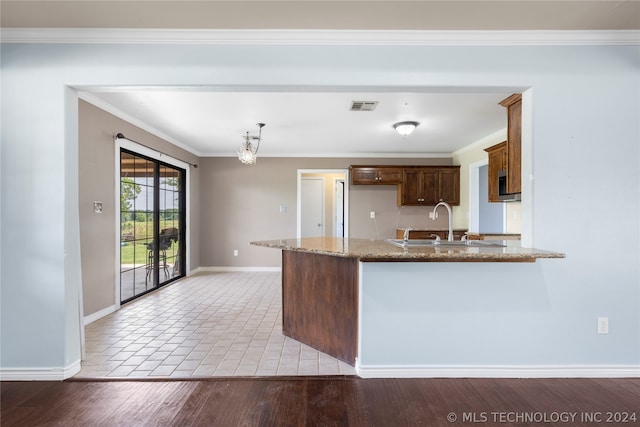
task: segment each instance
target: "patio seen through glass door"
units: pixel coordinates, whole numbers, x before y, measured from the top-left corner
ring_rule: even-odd
[[[120,302],[124,303],[177,279],[185,275],[185,199],[184,195],[185,179],[185,170],[121,148],[120,157]]]

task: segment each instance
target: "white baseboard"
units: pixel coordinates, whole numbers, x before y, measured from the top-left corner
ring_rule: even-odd
[[[223,266],[208,266],[206,267],[199,267],[194,270],[192,270],[190,274],[194,274],[202,272],[281,272],[281,267],[252,267],[230,266],[231,267]]]
[[[356,360],[356,371],[360,377],[365,378],[625,378],[629,377],[640,378],[640,365],[516,365],[499,366],[495,365],[461,366],[429,366],[425,365],[419,366],[403,365],[405,366],[360,365]]]
[[[79,360],[63,368],[0,368],[0,381],[61,381],[71,377],[81,371],[81,364]]]
[[[96,312],[91,314],[84,317],[84,324],[85,326],[103,317],[116,311],[116,309],[115,305],[112,305]]]

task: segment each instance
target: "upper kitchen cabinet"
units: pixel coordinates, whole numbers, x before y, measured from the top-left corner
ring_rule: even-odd
[[[398,188],[398,205],[407,206],[432,206],[436,204],[440,201],[445,201],[451,205],[459,205],[460,201],[460,166],[439,166],[437,167],[404,167],[403,172],[402,183]]]
[[[507,158],[506,177],[506,193],[510,194],[521,193],[521,136],[522,132],[521,128],[522,114],[522,99],[521,94],[513,94],[499,103],[507,109],[508,122],[507,135],[506,154]],[[492,175],[489,179],[494,179]]]
[[[352,185],[394,185],[402,183],[402,169],[394,166],[352,166],[351,169]]]
[[[499,186],[498,179],[500,171],[506,171],[507,165],[507,142],[506,141],[485,149],[488,154],[488,202],[500,202],[499,195]]]

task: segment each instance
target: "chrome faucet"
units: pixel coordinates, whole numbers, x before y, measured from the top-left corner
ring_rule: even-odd
[[[450,242],[454,241],[453,226],[453,219],[451,206],[446,202],[442,201],[441,201],[436,205],[434,206],[433,213],[433,219],[435,222],[436,216],[436,212],[439,206],[445,206],[448,212],[448,239],[446,239]]]
[[[405,243],[408,242],[409,238],[409,235],[410,231],[414,228],[410,227],[406,227],[404,231],[403,238],[403,239]]]

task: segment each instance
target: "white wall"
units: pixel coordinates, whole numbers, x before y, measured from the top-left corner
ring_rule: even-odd
[[[68,86],[151,85],[282,86],[317,87],[321,86],[374,87],[440,86],[533,88],[532,211],[531,225],[535,246],[567,253],[567,259],[541,263],[536,267],[544,281],[535,284],[549,302],[543,310],[530,313],[529,323],[545,330],[537,353],[529,355],[532,365],[559,358],[578,364],[640,364],[639,278],[639,171],[640,109],[638,69],[640,54],[639,46],[595,47],[332,46],[116,45],[47,45],[2,45],[2,176],[2,267],[1,360],[3,372],[48,372],[64,376],[74,371],[79,358],[78,297],[80,270],[77,203],[77,111],[73,109],[74,93]],[[519,307],[493,307],[504,312],[504,337],[512,336],[511,321]],[[609,316],[610,335],[596,335],[596,317]],[[626,239],[609,229],[599,229],[613,214]],[[491,288],[473,288],[480,296],[497,291]],[[447,345],[445,336],[433,345]]]

